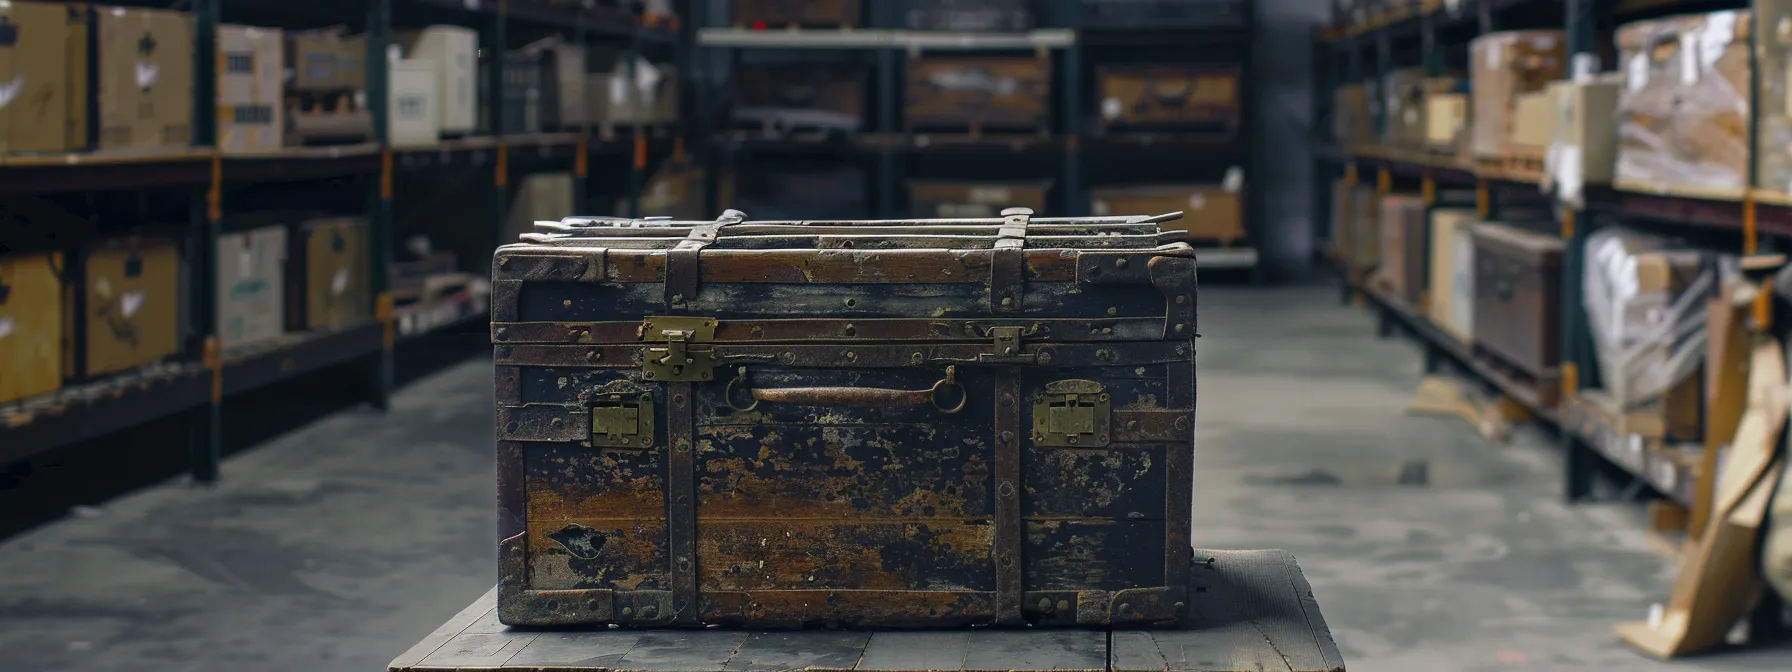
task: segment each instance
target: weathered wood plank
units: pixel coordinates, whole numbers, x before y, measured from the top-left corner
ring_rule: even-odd
[[[414,667],[449,643],[454,638],[484,616],[495,614],[497,588],[494,587],[478,599],[469,607],[453,616],[446,622],[391,662],[389,666],[390,671],[404,670]]]
[[[1097,630],[985,630],[975,631],[969,641],[968,652],[962,669],[967,672],[1005,672],[1013,670],[1046,671],[1051,670],[1104,672],[1107,668],[1107,632]]]
[[[969,650],[972,631],[876,632],[870,639],[862,657],[855,669],[859,672],[902,672],[922,670],[944,672],[963,670]]]
[[[780,672],[788,670],[876,672],[1109,672],[1342,672],[1345,667],[1308,584],[1291,557],[1281,551],[1195,551],[1194,581],[1199,589],[1187,625],[1175,630],[1065,630],[834,631],[636,630],[602,628],[580,631],[532,631],[507,628],[494,619],[495,591],[485,596],[391,663],[390,670],[510,670],[519,672]]]
[[[1343,671],[1344,664],[1312,596],[1310,588],[1291,555],[1283,551],[1196,551],[1190,584],[1196,589],[1187,626],[1177,630],[1115,632],[1112,672],[1226,672],[1243,671],[1324,672]],[[1153,655],[1162,655],[1168,667],[1157,667]]]
[[[866,632],[807,632],[762,632],[752,634],[725,667],[723,672],[782,672],[792,670],[823,669],[849,669],[858,663],[873,634]]]

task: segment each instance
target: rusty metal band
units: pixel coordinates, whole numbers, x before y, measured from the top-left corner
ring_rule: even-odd
[[[697,579],[697,533],[694,400],[694,386],[686,381],[666,385],[668,415],[667,508],[673,623],[696,624],[700,618]]]
[[[1163,294],[1166,302],[1165,339],[1192,339],[1197,332],[1196,294],[1197,290],[1196,259],[1190,258],[1165,256],[1152,258],[1148,264],[1151,284]]]
[[[1020,496],[1021,484],[1021,422],[1020,367],[1004,367],[996,371],[994,422],[996,438],[992,469],[995,483],[995,536],[994,545],[996,580],[996,623],[1001,624],[1020,624],[1024,622],[1022,611],[1023,586],[1022,581],[1022,550],[1024,535]]]
[[[963,367],[995,367],[1023,363],[1067,367],[1159,365],[1188,358],[1188,342],[1057,343],[1025,345],[1020,356],[994,360],[991,345],[963,343],[949,344],[926,343],[893,345],[859,344],[793,345],[768,344],[758,345],[722,344],[713,346],[718,365],[749,366],[777,363],[787,366],[848,368],[911,368],[918,365],[957,365]],[[642,366],[644,351],[653,345],[499,345],[494,348],[497,365],[602,368],[628,368]]]
[[[496,427],[497,437],[497,484],[498,530],[500,540],[523,533],[526,516],[526,485],[524,477],[524,463],[523,446],[507,441],[505,435],[517,433],[507,430],[507,422],[498,422]],[[495,366],[494,371],[494,395],[499,407],[497,414],[501,420],[504,406],[521,402],[520,389],[520,373],[516,366]]]
[[[1164,320],[1154,317],[1132,318],[1066,319],[993,318],[980,320],[946,319],[757,319],[720,321],[710,343],[739,343],[797,341],[856,341],[879,342],[897,341],[988,340],[990,328],[1001,326],[1023,327],[1028,342],[1094,342],[1156,340],[1165,329]],[[510,322],[495,320],[491,325],[493,342],[516,344],[597,344],[638,342],[642,322]]]
[[[1006,215],[992,252],[989,282],[989,298],[993,312],[998,313],[1018,313],[1023,309],[1026,265],[1025,246],[1030,215],[1024,212],[1020,214]]]
[[[1168,364],[1166,374],[1165,405],[1172,409],[1187,409],[1182,419],[1189,432],[1187,439],[1165,442],[1165,461],[1166,493],[1164,516],[1165,536],[1164,585],[1173,588],[1184,588],[1188,585],[1191,548],[1191,526],[1194,468],[1194,442],[1196,371],[1191,348],[1189,360]],[[1181,600],[1186,604],[1187,596]]]
[[[666,252],[664,287],[666,306],[675,309],[683,309],[695,301],[701,280],[699,262],[702,250],[716,240],[721,224],[693,227],[685,239]]]

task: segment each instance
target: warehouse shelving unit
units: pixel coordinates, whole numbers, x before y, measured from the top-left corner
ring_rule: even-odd
[[[485,320],[485,302],[471,292],[451,293],[445,302],[409,311],[395,309],[386,284],[394,253],[394,221],[395,179],[408,175],[446,175],[458,171],[489,171],[496,200],[487,216],[489,241],[499,242],[508,203],[507,190],[511,177],[539,170],[570,170],[575,176],[575,207],[583,212],[595,185],[588,184],[593,164],[612,164],[630,177],[620,197],[634,207],[644,172],[678,143],[677,130],[660,127],[584,127],[563,132],[522,135],[502,134],[502,68],[486,67],[484,92],[491,135],[449,140],[426,146],[394,146],[387,142],[386,67],[367,67],[366,99],[374,120],[373,141],[360,145],[283,148],[254,154],[223,153],[215,148],[215,28],[225,21],[279,26],[288,21],[308,28],[335,22],[362,26],[367,39],[367,64],[384,63],[394,25],[452,24],[478,28],[486,53],[505,54],[507,33],[520,29],[565,33],[575,43],[626,41],[629,55],[653,48],[684,62],[695,32],[678,26],[679,2],[670,16],[632,14],[614,3],[552,5],[494,0],[387,0],[306,2],[194,0],[187,5],[195,23],[193,147],[153,152],[107,152],[0,156],[0,197],[110,190],[179,190],[191,196],[191,219],[183,254],[189,273],[182,289],[187,310],[181,331],[193,337],[175,360],[64,387],[42,396],[0,404],[0,463],[16,462],[57,447],[118,432],[164,417],[192,413],[190,471],[203,484],[219,478],[221,420],[230,395],[352,362],[365,372],[369,402],[383,410],[393,387],[393,351],[436,330],[476,326]],[[377,308],[371,321],[345,328],[290,334],[270,342],[221,351],[215,333],[216,244],[234,207],[230,194],[240,188],[344,180],[365,189],[370,256],[369,281]],[[484,263],[478,258],[462,261],[477,275]]]
[[[910,159],[925,157],[1014,157],[1052,165],[1057,208],[1070,217],[1090,214],[1088,173],[1097,166],[1174,156],[1179,163],[1236,166],[1252,176],[1247,148],[1251,125],[1243,123],[1234,134],[1113,132],[1099,135],[1091,130],[1086,80],[1090,49],[1116,45],[1170,47],[1195,43],[1235,46],[1241,68],[1241,118],[1250,119],[1249,24],[1198,29],[1151,30],[1091,29],[1080,25],[1075,15],[1035,14],[1057,26],[1010,34],[902,30],[901,3],[869,2],[869,27],[848,29],[759,29],[739,27],[719,16],[699,16],[698,47],[727,54],[731,64],[743,50],[813,50],[873,52],[868,129],[857,133],[810,132],[773,133],[707,128],[708,210],[719,211],[717,180],[742,155],[821,155],[869,159],[873,164],[869,214],[886,219],[906,216],[904,180],[911,177]],[[903,56],[940,51],[1055,54],[1053,99],[1058,102],[1048,134],[982,134],[909,132],[902,130],[901,89]],[[1243,211],[1248,241],[1232,246],[1199,249],[1203,268],[1257,269],[1259,255],[1248,239],[1259,195],[1246,188]],[[723,97],[715,82],[707,82],[699,97],[698,118],[707,125],[727,116],[716,102]]]
[[[1557,429],[1565,461],[1564,495],[1570,502],[1588,498],[1601,461],[1630,474],[1629,492],[1648,490],[1691,510],[1700,467],[1700,447],[1676,445],[1621,432],[1621,421],[1580,393],[1599,386],[1599,368],[1580,292],[1586,270],[1584,250],[1589,233],[1608,221],[1644,221],[1689,233],[1726,235],[1741,240],[1740,254],[1749,255],[1773,246],[1773,237],[1792,237],[1792,199],[1781,193],[1749,188],[1736,194],[1676,193],[1664,190],[1588,185],[1580,208],[1547,201],[1565,244],[1562,257],[1560,334],[1562,402],[1558,407],[1544,407],[1493,368],[1475,359],[1464,344],[1434,326],[1422,312],[1376,290],[1351,273],[1344,273],[1344,297],[1367,301],[1377,312],[1383,336],[1403,325],[1423,343],[1427,373],[1450,359]],[[1686,0],[1463,0],[1459,2],[1424,1],[1320,31],[1322,61],[1317,81],[1326,83],[1316,99],[1320,119],[1330,115],[1330,86],[1378,77],[1390,69],[1401,46],[1434,76],[1441,74],[1446,33],[1459,39],[1510,28],[1564,28],[1570,62],[1597,59],[1599,32],[1620,22],[1687,12],[1748,8],[1751,3]],[[1443,188],[1474,189],[1474,205],[1482,217],[1494,216],[1504,203],[1543,203],[1536,176],[1502,174],[1427,155],[1376,148],[1338,146],[1335,140],[1316,157],[1320,175],[1335,175],[1352,184],[1373,179],[1379,193],[1387,194],[1398,184],[1414,189],[1432,206]],[[1330,221],[1331,184],[1320,182],[1314,221]],[[1555,12],[1558,19],[1542,25],[1536,22],[1540,12]]]

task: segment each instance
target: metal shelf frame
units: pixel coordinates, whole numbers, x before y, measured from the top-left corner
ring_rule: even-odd
[[[1589,187],[1582,207],[1555,205],[1552,211],[1565,245],[1562,259],[1560,337],[1563,406],[1579,403],[1579,392],[1600,387],[1596,354],[1580,292],[1587,269],[1584,250],[1589,233],[1613,218],[1632,217],[1699,229],[1728,229],[1742,232],[1744,255],[1772,245],[1771,236],[1792,237],[1792,199],[1749,189],[1733,198],[1633,192],[1607,187]],[[1321,29],[1322,58],[1316,78],[1324,87],[1316,98],[1318,118],[1330,118],[1331,90],[1341,83],[1379,79],[1393,67],[1393,42],[1418,39],[1418,64],[1435,76],[1445,69],[1438,31],[1472,25],[1476,36],[1503,28],[1498,19],[1511,11],[1560,6],[1571,70],[1597,63],[1599,28],[1616,16],[1670,13],[1679,6],[1689,11],[1714,10],[1713,3],[1685,1],[1633,2],[1610,0],[1464,0],[1456,13],[1406,14],[1352,26]],[[1418,161],[1353,154],[1334,148],[1315,157],[1319,175],[1339,175],[1350,184],[1371,172],[1384,191],[1393,178],[1417,179],[1429,207],[1439,186],[1474,186],[1482,216],[1491,217],[1519,191],[1503,180],[1473,174],[1473,170],[1434,166]],[[1563,495],[1570,502],[1592,498],[1595,476],[1609,464],[1629,471],[1634,479],[1632,489],[1662,490],[1659,469],[1643,469],[1616,458],[1578,427],[1557,433],[1565,465]],[[1426,346],[1426,370],[1431,372],[1448,336],[1416,329]],[[1330,183],[1320,181],[1314,221],[1330,221],[1332,197]],[[1346,287],[1346,297],[1364,290],[1360,287]],[[1748,184],[1755,183],[1751,160]],[[1376,129],[1384,124],[1377,109]]]
[[[97,152],[50,156],[0,156],[0,196],[110,189],[182,188],[192,195],[185,256],[193,270],[184,290],[189,307],[186,330],[199,336],[179,360],[0,406],[0,461],[11,462],[64,445],[178,414],[194,414],[187,438],[192,480],[207,485],[220,478],[221,428],[227,397],[298,375],[352,363],[361,368],[369,403],[387,409],[394,382],[393,349],[422,334],[401,326],[386,283],[394,252],[393,210],[395,173],[451,167],[489,167],[497,195],[489,219],[494,242],[503,228],[511,175],[544,168],[570,166],[575,176],[575,208],[586,210],[590,160],[627,160],[630,210],[636,209],[647,156],[667,153],[680,129],[621,128],[521,136],[498,133],[426,147],[392,147],[384,107],[389,84],[387,67],[366,67],[366,101],[375,123],[371,143],[340,147],[293,147],[256,155],[224,154],[216,148],[216,34],[225,0],[192,0],[188,7],[195,20],[193,147],[154,154]],[[341,178],[358,178],[365,184],[370,254],[370,291],[376,298],[376,314],[370,323],[346,330],[290,335],[273,346],[242,352],[221,352],[215,333],[216,246],[230,205],[227,185]],[[477,27],[484,47],[502,55],[512,26],[562,29],[579,45],[598,40],[626,40],[630,56],[649,48],[671,47],[682,67],[692,47],[693,30],[678,30],[677,14],[687,14],[694,0],[675,0],[674,17],[632,16],[610,8],[535,5],[499,0],[368,0],[352,3],[327,0],[301,7],[276,0],[256,0],[230,9],[272,10],[282,15],[361,22],[367,42],[366,64],[385,64],[396,11]],[[502,129],[502,68],[493,66],[485,71],[490,130]],[[459,309],[462,321],[484,320],[484,307],[469,303]]]
[[[1088,130],[1083,65],[1095,59],[1084,44],[1124,45],[1123,36],[1136,32],[1159,46],[1187,45],[1191,39],[1233,40],[1241,35],[1239,27],[1141,31],[1101,29],[1088,41],[1075,16],[1068,17],[1071,25],[1012,34],[934,32],[902,29],[898,3],[873,3],[867,29],[753,29],[739,28],[722,16],[699,16],[695,42],[699,49],[724,53],[731,69],[745,49],[874,51],[871,97],[874,103],[865,132],[774,135],[720,131],[713,124],[726,113],[714,103],[724,97],[709,77],[700,82],[698,116],[705,126],[706,212],[727,206],[717,202],[719,175],[743,153],[782,153],[861,154],[871,157],[873,186],[869,205],[874,218],[902,217],[903,183],[908,174],[905,159],[910,155],[982,153],[1040,153],[1040,158],[1057,157],[1058,207],[1069,216],[1088,216],[1091,207],[1086,176],[1090,162],[1181,149],[1185,155],[1229,160],[1244,169],[1247,181],[1255,176],[1247,144],[1252,125],[1247,122],[1228,137],[1194,133],[1094,133]],[[975,136],[905,132],[901,126],[900,87],[904,57],[931,51],[1052,52],[1058,56],[1054,76],[1061,104],[1054,114],[1057,133],[1045,136]],[[1203,266],[1252,269],[1253,279],[1262,279],[1256,248],[1248,246],[1212,250],[1203,260]],[[1235,61],[1241,65],[1241,116],[1248,120],[1254,110],[1249,48],[1241,48]],[[1243,206],[1247,237],[1261,209],[1258,191],[1247,186]],[[1251,18],[1241,32],[1251,34],[1255,22]]]

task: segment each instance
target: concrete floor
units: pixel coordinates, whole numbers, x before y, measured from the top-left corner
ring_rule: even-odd
[[[1421,374],[1414,344],[1376,340],[1366,312],[1337,306],[1331,287],[1269,289],[1210,289],[1203,294],[1195,545],[1213,548],[1285,547],[1299,556],[1353,671],[1614,670],[1792,670],[1792,649],[1729,652],[1669,666],[1642,660],[1613,639],[1611,622],[1642,618],[1670,587],[1671,565],[1650,550],[1635,505],[1564,506],[1558,502],[1558,452],[1532,431],[1507,446],[1488,445],[1459,422],[1401,415]],[[475,360],[421,381],[399,395],[389,416],[356,411],[333,416],[228,461],[222,485],[199,490],[174,482],[116,499],[0,544],[0,669],[11,671],[376,670],[495,582],[489,364]]]

